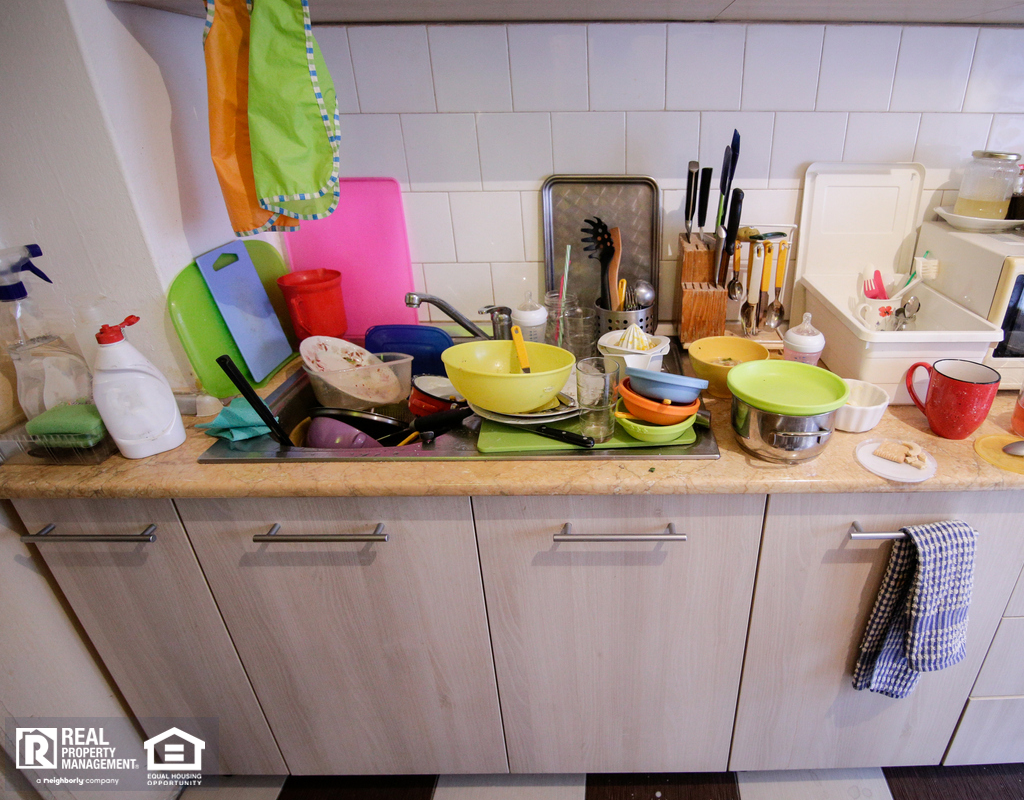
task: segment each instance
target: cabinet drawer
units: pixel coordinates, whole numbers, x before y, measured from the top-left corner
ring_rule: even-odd
[[[982,668],[975,685],[971,692],[971,697],[985,697],[1015,695],[1024,696],[1024,617],[1004,617],[1001,622],[987,654]]]
[[[1024,558],[1024,497],[1018,492],[957,492],[950,493],[771,496],[768,504],[730,767],[735,770],[811,769],[939,764],[988,648]],[[891,553],[891,543],[880,540],[852,541],[848,534],[852,522],[859,521],[865,531],[894,531],[903,526],[947,519],[962,519],[978,532],[974,586],[965,659],[953,667],[923,675],[911,696],[898,700],[852,688],[852,676],[862,636]]]
[[[167,500],[17,500],[14,505],[31,533],[51,523],[56,526],[51,535],[136,535],[155,524],[155,542],[93,543],[42,541],[36,545],[134,714],[146,723],[145,718],[212,718],[216,720],[219,764],[208,772],[244,774],[282,774],[287,771],[171,501]],[[168,726],[144,730],[149,737],[160,733]]]
[[[511,771],[516,772],[639,772],[718,771],[726,769],[765,496],[631,497],[474,497],[473,501]],[[566,522],[572,526],[571,536],[613,535],[612,541],[557,541]],[[635,541],[630,537],[664,534],[670,522],[687,540]]]
[[[1024,697],[1007,697],[1003,698],[972,698],[969,702],[947,755],[943,762],[947,767],[952,765],[1017,763],[1024,761]]]
[[[507,768],[469,498],[313,498],[295,499],[181,500],[176,503],[225,620],[291,771],[298,774],[507,772]],[[386,541],[343,541],[337,537],[372,535],[381,523]],[[252,541],[276,524],[281,528],[269,541]],[[287,541],[295,535],[312,541]]]

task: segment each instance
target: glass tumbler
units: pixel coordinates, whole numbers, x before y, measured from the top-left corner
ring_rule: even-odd
[[[577,360],[589,358],[595,355],[598,335],[597,312],[593,309],[585,309],[577,307],[568,309],[562,314],[562,325],[563,329],[560,346],[573,354]]]
[[[593,438],[596,443],[605,442],[612,438],[615,425],[614,410],[617,399],[620,376],[618,363],[611,358],[601,356],[581,359],[576,365],[577,391],[577,399],[581,408],[580,421],[580,434]]]

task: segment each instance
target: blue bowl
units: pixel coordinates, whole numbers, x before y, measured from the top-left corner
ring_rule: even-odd
[[[630,380],[630,385],[633,390],[645,397],[660,402],[668,400],[674,403],[689,404],[698,398],[701,390],[707,388],[709,384],[706,380],[634,368],[627,368],[626,373]]]

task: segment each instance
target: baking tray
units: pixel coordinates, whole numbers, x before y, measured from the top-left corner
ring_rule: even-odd
[[[576,295],[582,307],[593,307],[599,294],[600,262],[583,249],[584,220],[598,215],[610,228],[620,227],[623,248],[618,275],[632,284],[639,280],[646,280],[658,289],[660,243],[660,200],[658,186],[652,178],[640,176],[604,175],[553,175],[544,182],[542,189],[546,279],[546,290],[556,289],[561,283],[566,245],[572,245],[567,292]]]

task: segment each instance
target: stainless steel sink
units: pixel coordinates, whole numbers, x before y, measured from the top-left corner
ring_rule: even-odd
[[[405,446],[364,449],[320,449],[300,447],[281,447],[267,435],[239,442],[218,439],[199,457],[199,463],[378,461],[417,460],[555,460],[692,459],[717,459],[720,455],[714,435],[708,427],[695,426],[697,441],[690,445],[611,449],[584,449],[530,452],[521,454],[485,454],[477,451],[476,442],[481,419],[473,414],[459,428],[440,436],[430,445],[416,443]],[[309,416],[310,409],[319,407],[305,372],[299,371],[278,388],[268,399],[268,403],[287,431]],[[666,356],[663,366],[667,371],[682,374],[678,343],[673,342],[673,347]],[[404,420],[412,420],[407,408],[404,404],[377,408],[376,412]]]

